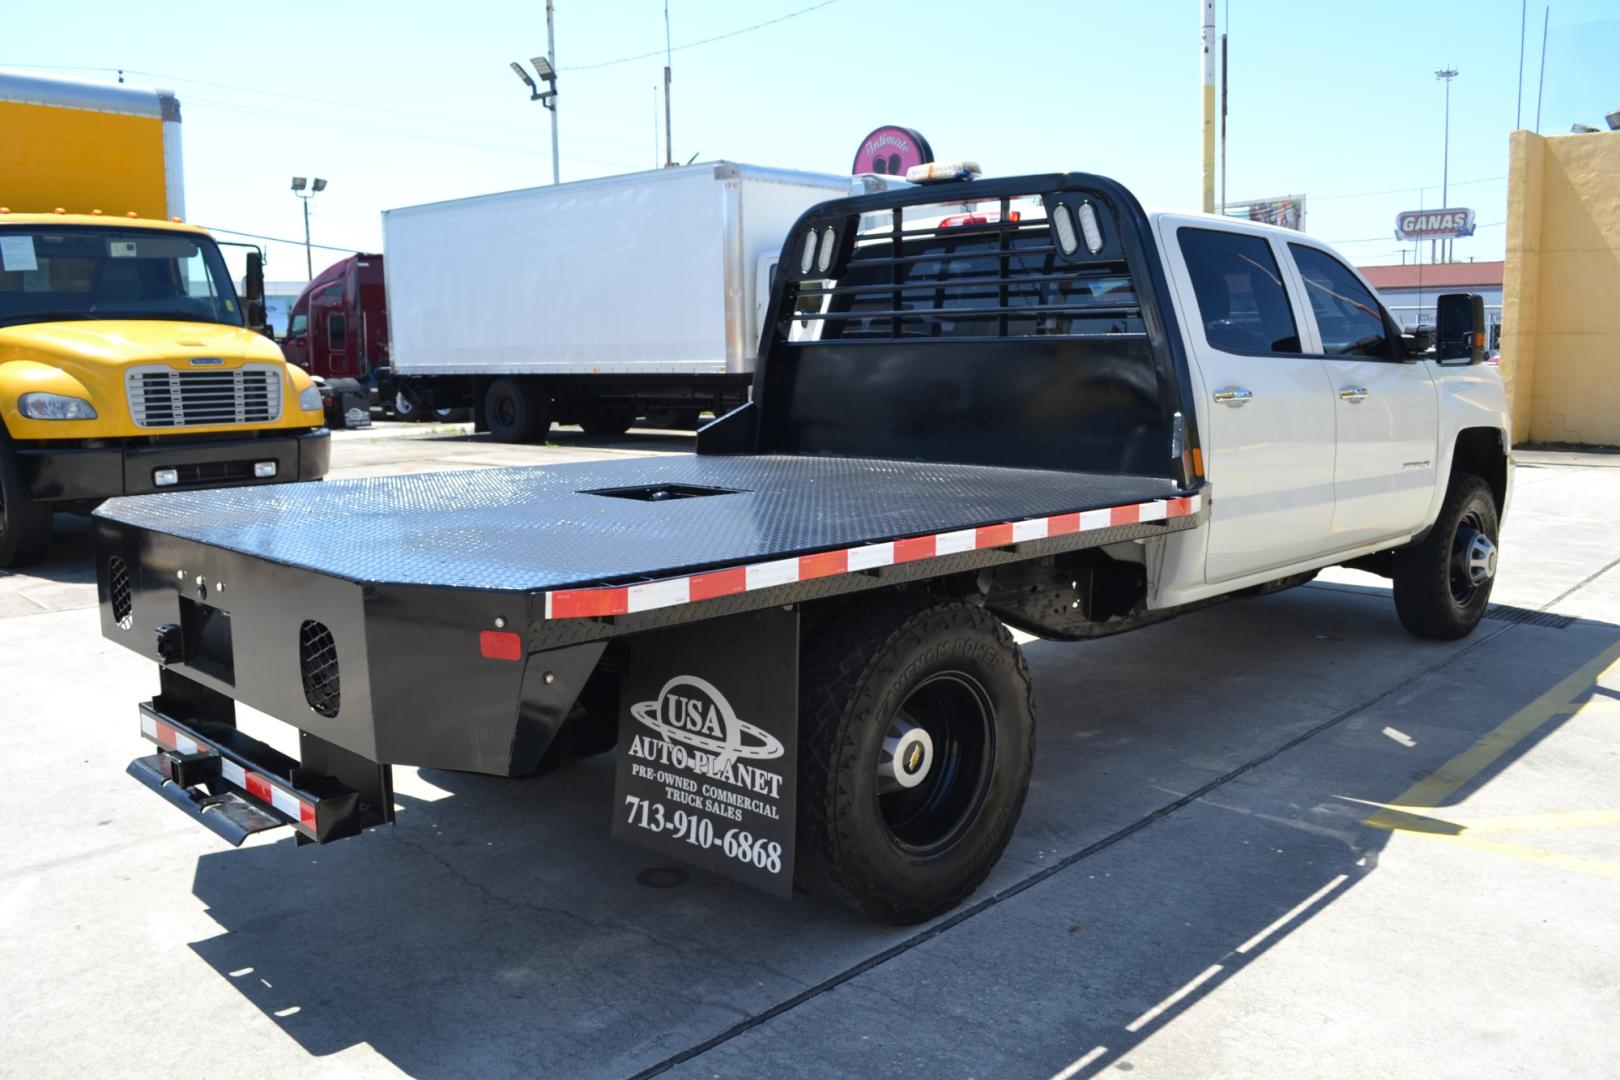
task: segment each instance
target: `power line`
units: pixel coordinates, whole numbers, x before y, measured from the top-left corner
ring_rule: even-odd
[[[1352,193],[1347,193],[1324,195],[1308,195],[1312,201],[1322,201],[1338,199],[1365,197],[1413,192],[1420,192],[1440,185],[1425,185],[1419,186]],[[1458,181],[1458,186],[1504,181],[1509,178],[1505,176]]]
[[[294,121],[302,124],[421,142],[501,153],[513,153],[528,156],[541,156],[545,151],[528,148],[524,145],[494,145],[435,136],[418,130],[405,131],[391,128],[360,125],[332,119],[282,112],[251,105],[220,101],[204,97],[190,97],[190,102],[204,108]],[[626,168],[638,167],[629,162],[580,156],[570,154],[568,160],[581,163]]]
[[[257,97],[269,97],[275,102],[296,101],[332,107],[396,115],[418,121],[436,120],[462,128],[477,127],[523,135],[532,134],[528,127],[431,112],[278,91],[136,69],[95,66],[4,64],[0,66],[31,70],[48,70],[110,72],[120,71],[152,80],[225,90]],[[574,140],[617,146],[640,146],[639,142],[582,135],[575,135]],[[188,97],[187,102],[221,104],[202,97]],[[303,119],[304,114],[266,113],[272,115]],[[237,105],[238,108],[263,108],[257,105]]]
[[[713,43],[781,23],[829,6],[838,0],[822,0],[822,2],[761,22],[703,39],[668,48],[591,64],[564,67],[560,70],[575,72],[599,69],[663,55],[675,51],[681,51]]]
[[[245,237],[272,242],[290,244],[301,248],[305,246],[304,241],[270,236],[266,235],[199,224],[199,226],[211,233],[219,233],[228,235]],[[307,245],[318,249],[355,254],[359,254],[361,249],[334,246],[317,243]]]

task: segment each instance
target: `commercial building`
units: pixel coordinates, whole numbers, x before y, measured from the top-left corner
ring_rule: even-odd
[[[1518,130],[1510,135],[1508,204],[1501,372],[1507,385],[1515,441],[1620,445],[1620,179],[1620,131],[1549,137]]]
[[[1481,262],[1365,266],[1358,268],[1378,292],[1393,316],[1407,329],[1433,326],[1436,299],[1440,294],[1450,292],[1468,292],[1482,295],[1491,332],[1490,345],[1496,347],[1501,318],[1504,272],[1504,261]]]

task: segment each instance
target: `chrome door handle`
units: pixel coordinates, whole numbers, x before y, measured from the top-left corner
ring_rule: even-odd
[[[1359,402],[1368,396],[1368,392],[1365,387],[1355,386],[1342,387],[1339,393],[1340,399],[1352,402]]]
[[[1214,401],[1236,407],[1245,404],[1254,397],[1253,393],[1248,389],[1237,387],[1231,387],[1214,392],[1213,397]]]

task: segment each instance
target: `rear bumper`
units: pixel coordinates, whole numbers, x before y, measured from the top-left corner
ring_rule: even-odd
[[[18,451],[30,497],[43,502],[83,501],[175,490],[225,487],[319,479],[329,470],[330,434],[325,428],[252,438],[229,438],[111,447],[20,447]],[[159,488],[153,479],[158,470],[175,469],[180,475],[179,483]],[[254,465],[261,462],[276,462],[274,478],[255,478]]]
[[[301,763],[236,730],[232,716],[188,716],[185,723],[162,710],[170,703],[161,698],[140,706],[141,734],[156,747],[157,753],[132,761],[127,772],[203,825],[236,846],[251,834],[284,825],[292,828],[301,843],[323,843],[358,834],[362,829],[393,822],[391,778],[388,767],[366,762],[307,737],[302,741],[307,755],[313,751],[322,761]],[[332,767],[345,776],[327,775]]]

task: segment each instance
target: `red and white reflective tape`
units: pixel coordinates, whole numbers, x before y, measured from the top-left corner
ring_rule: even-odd
[[[728,568],[640,584],[551,591],[545,594],[545,618],[553,620],[610,616],[637,613],[827,577],[1024,542],[1194,515],[1201,509],[1201,495],[1196,495],[1036,518],[865,545]]]
[[[287,787],[284,781],[245,768],[212,746],[144,712],[140,715],[143,734],[158,745],[182,754],[220,752],[221,774],[225,780],[312,830],[316,827],[316,808],[313,803],[300,797]]]

